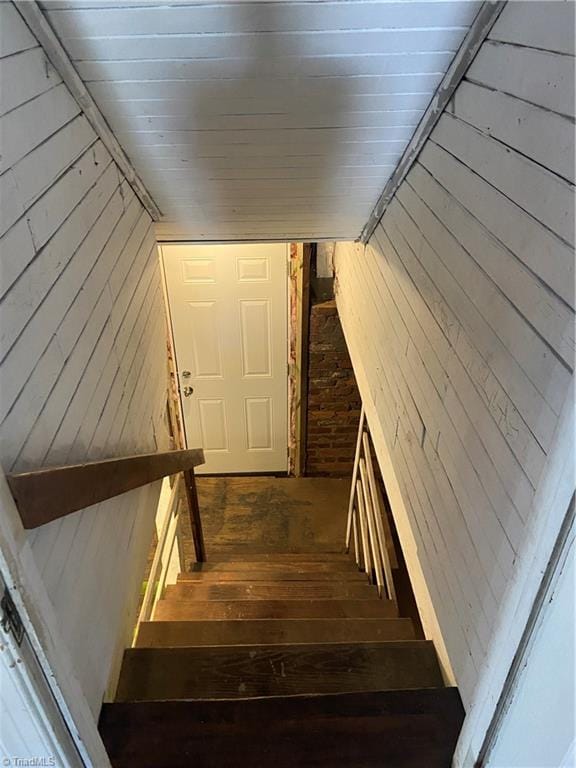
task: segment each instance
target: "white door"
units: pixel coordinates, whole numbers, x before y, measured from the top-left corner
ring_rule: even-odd
[[[232,473],[286,471],[288,446],[287,337],[288,246],[283,244],[211,245],[167,244],[161,247],[165,271],[185,429],[188,447],[204,447],[206,463],[197,470],[202,473]]]

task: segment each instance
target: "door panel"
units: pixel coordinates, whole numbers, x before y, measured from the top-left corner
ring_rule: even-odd
[[[207,463],[198,471],[216,473],[287,471],[287,396],[287,271],[288,245],[282,244],[226,245],[166,244],[161,247],[166,276],[180,390],[193,393],[181,398],[188,447],[203,446]]]

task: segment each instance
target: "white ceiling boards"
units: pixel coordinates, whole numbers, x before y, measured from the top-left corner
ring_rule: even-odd
[[[433,0],[294,2],[152,2],[144,0],[47,0],[41,5],[79,73],[165,217],[158,228],[160,238],[221,240],[357,238],[476,14],[481,3],[470,1],[437,2]]]

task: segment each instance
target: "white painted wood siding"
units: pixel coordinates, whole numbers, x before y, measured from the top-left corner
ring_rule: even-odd
[[[486,719],[498,696],[497,680],[514,650],[513,634],[522,626],[520,605],[538,585],[538,558],[545,558],[574,487],[572,470],[564,486],[557,478],[574,459],[572,425],[567,414],[574,386],[574,124],[574,57],[565,30],[574,28],[574,3],[513,2],[506,7],[366,247],[342,242],[336,248],[337,300],[341,318],[382,462],[391,462],[398,483],[449,657],[468,712]],[[472,751],[480,746],[464,726]]]
[[[0,227],[0,459],[6,472],[166,448],[163,414],[166,384],[165,331],[158,258],[151,220],[11,3],[0,3],[0,28],[12,30],[9,37],[2,35],[0,128],[2,144],[0,187],[2,211]],[[130,641],[126,633],[135,614],[140,580],[153,530],[159,487],[157,483],[40,528],[30,535],[32,548],[84,692],[96,716],[113,666],[121,648]]]
[[[477,12],[480,2],[406,2],[339,0],[318,3],[300,2],[150,3],[118,2],[45,2],[41,4],[78,71],[166,217],[157,227],[158,238],[192,240],[356,238]]]

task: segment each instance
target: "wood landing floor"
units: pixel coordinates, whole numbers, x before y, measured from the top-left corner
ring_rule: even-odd
[[[298,552],[303,553],[342,550],[345,534],[350,483],[349,479],[315,478],[240,477],[215,477],[205,478],[198,476],[197,481],[198,495],[208,556],[249,553]],[[192,540],[188,521],[182,515],[180,532],[183,545],[183,559],[189,569],[194,560]]]

